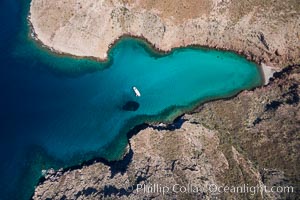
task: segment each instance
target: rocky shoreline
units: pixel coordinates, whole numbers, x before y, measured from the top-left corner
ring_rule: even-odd
[[[127,34],[125,34],[120,37],[111,44],[109,45],[109,49],[107,55],[108,55],[114,45],[124,38],[132,38],[137,39],[144,43],[151,52],[152,53],[156,54],[163,55],[170,53],[174,50],[178,48],[187,48],[191,47],[198,48],[206,48],[210,49],[212,48],[208,46],[194,45],[189,45],[182,47],[175,47],[169,50],[162,50],[157,48],[152,44],[147,39],[142,36],[138,36]],[[68,53],[59,51],[49,47],[44,44],[43,43],[37,36],[31,23],[30,18],[29,16],[28,18],[28,22],[30,27],[31,37],[42,46],[47,49],[56,54],[68,56],[76,58],[87,58],[96,60],[103,63],[109,63],[110,61],[109,55],[106,58],[100,58],[89,56],[78,56]],[[267,85],[270,79],[276,71],[280,71],[280,67],[279,69],[271,66],[269,66],[264,63],[260,62],[261,63],[257,63],[260,70],[263,81],[262,81],[264,85]],[[236,51],[228,49],[224,49],[215,47],[213,49],[230,51],[245,57],[249,60],[253,62],[258,62],[258,60],[257,59],[253,59],[253,57],[249,57],[249,55],[245,54],[244,55],[242,51]]]
[[[262,71],[266,82],[276,70],[268,85],[249,91],[244,91],[232,98],[205,103],[190,113],[183,116],[179,124],[171,125],[146,125],[129,135],[128,152],[121,161],[109,162],[101,159],[92,161],[76,167],[57,171],[49,171],[36,188],[32,199],[95,199],[110,198],[129,199],[167,199],[171,198],[182,199],[212,199],[216,198],[227,199],[296,199],[299,195],[300,174],[297,169],[300,163],[298,151],[300,147],[299,82],[300,44],[300,7],[296,1],[290,0],[286,2],[261,1],[213,0],[203,0],[199,6],[196,0],[186,1],[172,1],[104,0],[98,1],[88,0],[83,3],[73,0],[58,1],[40,0],[32,0],[29,19],[36,37],[41,43],[55,52],[82,57],[92,57],[100,60],[107,59],[107,53],[113,44],[126,34],[143,39],[160,52],[167,52],[174,48],[195,45],[234,51],[262,65]],[[220,185],[240,185],[244,184],[264,186],[294,186],[294,193],[257,193],[253,195],[249,193],[236,194],[228,193],[215,194],[210,192],[208,187],[213,184]],[[166,186],[178,185],[180,186],[197,185],[198,192],[182,192],[170,191],[164,196],[159,192],[144,193],[138,190],[138,184],[152,185],[159,183]]]
[[[81,57],[93,57],[101,60],[105,60],[110,47],[123,36],[127,35],[144,38],[158,50],[168,52],[174,48],[195,45],[233,51],[246,56],[249,60],[253,60],[258,63],[264,63],[278,70],[284,66],[291,64],[297,64],[299,60],[300,48],[297,42],[299,38],[300,24],[298,20],[300,16],[299,5],[292,0],[283,3],[274,2],[268,7],[263,3],[252,0],[253,4],[248,8],[242,3],[237,3],[239,7],[235,8],[234,1],[211,1],[204,10],[209,11],[202,13],[198,11],[192,17],[183,15],[166,15],[164,9],[168,10],[168,6],[174,6],[172,2],[166,5],[156,2],[148,9],[148,1],[143,2],[130,0],[126,1],[112,0],[104,0],[95,2],[91,0],[82,3],[72,0],[58,2],[46,0],[32,0],[29,19],[34,30],[36,38],[49,48],[57,52],[69,54]],[[179,12],[182,8],[175,5],[173,14]],[[239,9],[245,12],[232,15]],[[195,1],[181,1],[189,5]],[[189,13],[193,12],[192,8],[188,8],[185,12]],[[185,21],[179,20],[186,17]],[[282,12],[273,12],[278,10]]]
[[[131,133],[128,151],[123,160],[107,163],[101,161],[82,166],[76,169],[70,169],[47,174],[45,179],[37,187],[32,199],[90,199],[113,198],[128,199],[155,198],[200,199],[225,198],[246,199],[250,198],[261,199],[295,199],[299,194],[299,185],[300,175],[297,168],[300,159],[297,152],[300,146],[299,85],[300,80],[299,71],[299,66],[291,66],[275,74],[269,85],[250,91],[244,91],[232,99],[215,101],[202,105],[191,113],[184,115],[168,127],[163,125],[142,126]],[[271,187],[275,185],[295,187],[294,193],[250,194],[214,194],[209,192],[209,185],[215,184],[220,185],[234,184],[239,185],[245,184]],[[154,184],[156,183],[168,186],[179,184],[186,187],[190,184],[198,186],[198,192],[177,193],[172,191],[164,196],[159,192],[145,193],[136,189],[138,184]]]

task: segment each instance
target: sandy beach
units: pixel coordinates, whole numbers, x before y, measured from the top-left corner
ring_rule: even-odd
[[[145,39],[156,49],[162,51],[169,51],[174,48],[192,45],[232,51],[242,55],[258,64],[264,79],[265,86],[242,92],[233,98],[209,102],[200,106],[181,118],[182,124],[160,125],[152,125],[132,135],[128,135],[128,151],[122,160],[107,164],[100,162],[81,166],[73,170],[49,172],[36,188],[32,199],[60,198],[79,199],[101,199],[105,198],[132,199],[150,198],[155,199],[197,199],[201,197],[205,199],[298,199],[299,190],[292,194],[275,193],[239,194],[220,193],[217,197],[207,192],[192,194],[170,193],[168,197],[161,194],[141,194],[137,192],[136,185],[160,182],[164,184],[184,184],[195,183],[205,189],[210,183],[224,185],[228,184],[262,186],[299,186],[300,175],[297,166],[299,159],[299,136],[300,106],[299,102],[300,24],[300,3],[295,0],[280,1],[238,0],[173,0],[168,1],[154,0],[87,0],[83,1],[71,0],[32,0],[29,19],[36,39],[48,48],[56,52],[81,57],[91,57],[101,60],[107,59],[107,53],[113,44],[125,34]],[[273,80],[269,81],[275,71],[279,74]]]
[[[268,84],[271,77],[273,77],[273,75],[276,71],[275,72],[274,67],[270,66],[265,65],[267,64],[261,63],[261,69],[264,80],[264,85],[267,85]]]

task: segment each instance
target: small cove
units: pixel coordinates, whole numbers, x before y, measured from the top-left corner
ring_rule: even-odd
[[[127,144],[126,133],[132,128],[144,122],[171,121],[177,116],[192,109],[200,103],[210,100],[233,96],[242,90],[254,88],[262,84],[262,77],[258,66],[235,53],[216,50],[211,50],[199,48],[178,48],[167,54],[159,56],[142,41],[126,37],[116,43],[109,53],[110,62],[102,63],[87,59],[81,59],[57,55],[41,48],[35,42],[28,38],[27,30],[18,17],[14,17],[11,25],[23,27],[19,30],[12,28],[0,33],[2,38],[10,38],[1,43],[1,48],[3,52],[0,57],[1,65],[1,142],[0,158],[1,162],[0,199],[16,199],[14,189],[22,188],[17,199],[26,199],[30,196],[34,186],[41,174],[42,169],[66,167],[78,164],[96,157],[103,157],[109,160],[118,159],[122,154]],[[20,10],[21,4],[15,0],[0,8]],[[132,89],[134,85],[141,91],[141,97],[136,97]]]

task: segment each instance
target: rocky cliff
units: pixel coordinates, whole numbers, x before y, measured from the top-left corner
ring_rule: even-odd
[[[296,199],[300,194],[299,188],[300,178],[299,168],[300,160],[299,150],[300,146],[300,108],[299,104],[300,84],[299,66],[293,66],[275,74],[275,78],[267,86],[250,91],[244,91],[232,99],[215,101],[204,104],[192,113],[184,115],[171,126],[157,125],[151,125],[132,136],[129,142],[128,152],[121,161],[104,163],[100,162],[77,169],[63,172],[49,172],[44,181],[36,188],[33,199],[100,199],[104,198],[137,199],[212,199],[216,198],[227,199]],[[251,186],[265,186],[269,189],[273,186],[294,186],[294,193],[284,193],[215,193],[212,185],[242,186],[243,184]],[[162,191],[156,190],[148,192],[142,189],[143,185],[151,187],[155,184],[169,187],[169,191],[163,195]],[[178,192],[181,188],[186,188],[186,192]]]
[[[233,98],[206,103],[190,113],[183,116],[174,126],[150,125],[129,139],[128,152],[121,161],[109,162],[98,162],[75,169],[55,172],[50,170],[43,181],[36,188],[33,199],[99,199],[104,198],[113,199],[117,198],[124,199],[246,199],[297,199],[300,195],[299,189],[300,143],[299,81],[300,45],[300,3],[296,0],[279,1],[239,0],[175,0],[171,1],[161,0],[83,0],[32,0],[30,11],[30,20],[36,39],[54,51],[79,56],[86,56],[105,59],[109,48],[122,35],[127,34],[145,38],[158,49],[168,51],[176,46],[199,45],[236,51],[259,63],[263,62],[278,70],[268,85],[254,90],[242,92]],[[212,185],[240,186],[244,184],[251,186],[269,187],[276,186],[294,186],[294,193],[215,193],[210,190]],[[164,194],[160,191],[140,189],[144,185],[154,188],[169,187],[169,191]],[[177,192],[181,188],[186,188],[186,192]]]
[[[37,39],[52,50],[78,56],[85,56],[106,59],[108,50],[113,43],[124,34],[137,36],[145,38],[158,49],[168,52],[171,48],[190,45],[198,45],[231,50],[238,52],[257,62],[263,62],[276,68],[298,63],[300,52],[299,42],[300,38],[300,5],[297,0],[277,1],[266,0],[268,1],[250,0],[245,1],[235,0],[174,0],[170,1],[162,0],[86,0],[82,1],[74,0],[32,0],[30,11],[30,20]]]

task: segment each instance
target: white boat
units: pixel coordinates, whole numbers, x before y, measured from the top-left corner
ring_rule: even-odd
[[[133,88],[132,88],[135,93],[136,96],[138,97],[142,96],[141,95],[138,89],[134,86]]]

